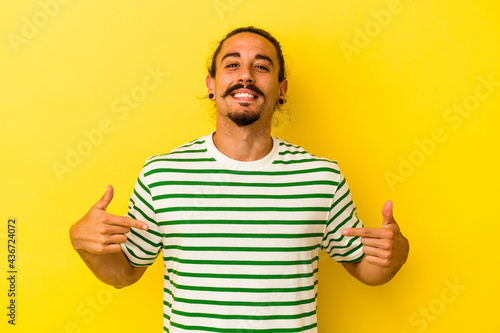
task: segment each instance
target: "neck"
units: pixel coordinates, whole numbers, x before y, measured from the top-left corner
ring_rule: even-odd
[[[239,127],[230,120],[223,117],[217,117],[216,130],[213,139],[214,144],[220,152],[232,159],[240,161],[254,161],[265,157],[271,152],[273,145],[271,137],[271,123],[263,125],[261,119],[253,124],[243,127]]]

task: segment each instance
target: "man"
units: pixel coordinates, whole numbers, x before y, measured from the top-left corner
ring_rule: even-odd
[[[274,110],[285,103],[288,86],[280,44],[266,31],[250,27],[233,30],[221,41],[213,56],[206,82],[209,99],[215,102],[217,111],[216,132],[177,148],[169,154],[154,156],[147,160],[140,174],[130,201],[128,218],[107,214],[106,209],[113,196],[113,189],[109,186],[103,198],[80,220],[71,227],[70,236],[74,247],[97,277],[105,283],[121,288],[136,282],[161,251],[165,263],[164,332],[316,332],[317,271],[319,254],[323,248],[333,258],[342,263],[349,273],[367,285],[378,285],[389,281],[406,261],[409,247],[392,215],[392,204],[389,200],[383,207],[382,228],[365,228],[357,217],[348,186],[336,163],[310,154],[300,147],[271,136],[271,124]]]

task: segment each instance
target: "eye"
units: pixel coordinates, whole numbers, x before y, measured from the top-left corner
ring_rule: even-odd
[[[255,67],[260,70],[266,71],[270,71],[269,70],[266,66],[262,65],[256,65]]]
[[[231,63],[227,65],[226,68],[234,68],[238,67],[238,64],[236,63]]]

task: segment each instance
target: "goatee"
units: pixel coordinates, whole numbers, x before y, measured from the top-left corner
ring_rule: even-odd
[[[260,119],[260,113],[255,113],[249,112],[241,111],[236,113],[230,112],[228,114],[228,118],[235,123],[238,127],[242,127],[250,125]],[[249,105],[247,104],[249,103],[242,103],[240,104],[244,107]]]

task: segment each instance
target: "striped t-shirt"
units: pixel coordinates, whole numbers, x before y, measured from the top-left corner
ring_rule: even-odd
[[[362,245],[358,237],[343,237],[341,232],[343,228],[364,227],[357,217],[348,186],[336,163],[310,154],[300,147],[274,137],[272,151],[263,159],[247,162],[235,161],[222,154],[214,145],[211,134],[176,148],[168,154],[153,156],[147,160],[141,172],[130,200],[128,216],[148,223],[149,231],[132,229],[122,249],[132,264],[138,266],[150,266],[161,251],[164,261],[164,332],[276,333],[285,332],[317,332],[316,310],[319,254],[323,248],[337,262],[355,262],[363,258]]]

